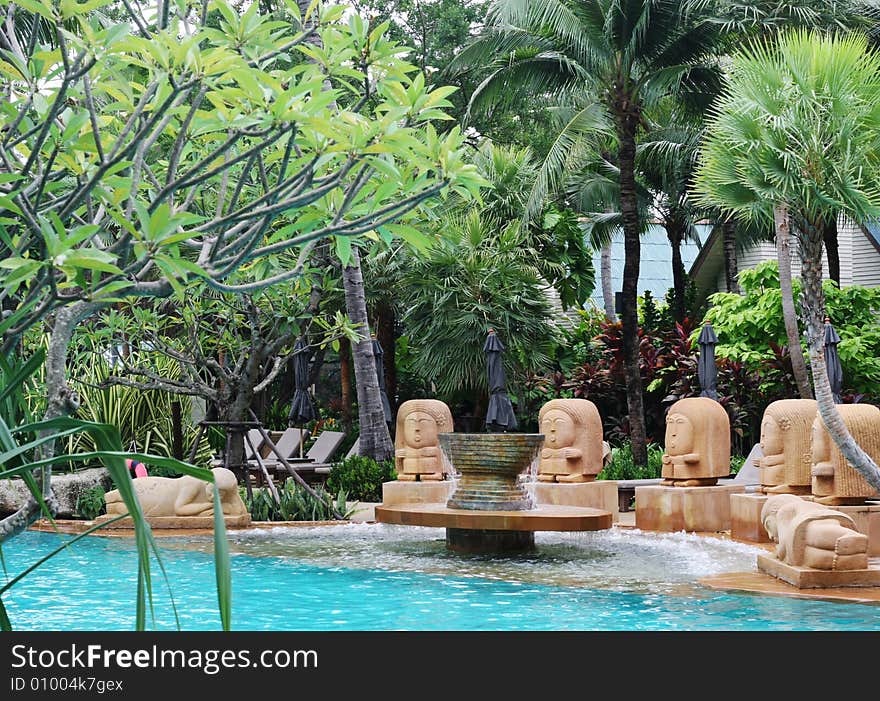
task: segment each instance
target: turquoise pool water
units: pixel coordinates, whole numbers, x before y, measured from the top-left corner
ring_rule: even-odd
[[[716,592],[697,584],[697,578],[716,573],[753,570],[757,548],[739,543],[684,534],[658,534],[620,529],[584,534],[538,534],[538,552],[530,557],[500,558],[463,557],[445,551],[443,530],[354,524],[335,527],[258,530],[232,536],[233,628],[240,630],[779,630],[880,630],[880,609],[874,606]],[[131,540],[91,536],[80,541],[3,596],[14,626],[20,630],[132,630],[137,568]],[[160,539],[160,544],[183,630],[219,630],[210,540]],[[58,535],[28,532],[3,548],[7,571],[12,576],[58,544]],[[155,619],[149,627],[162,631],[176,627],[167,588],[157,573],[155,577]]]

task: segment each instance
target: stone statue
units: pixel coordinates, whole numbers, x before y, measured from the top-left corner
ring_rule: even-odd
[[[825,428],[821,416],[816,416],[812,429],[812,493],[816,502],[832,505],[863,505],[867,499],[880,499],[880,495],[857,470],[850,466]],[[845,404],[836,406],[855,442],[876,462],[880,459],[880,408],[869,404]]]
[[[693,397],[679,400],[669,408],[666,421],[665,452],[662,457],[661,484],[669,486],[710,486],[716,484],[718,478],[730,474],[730,428],[728,415],[719,402],[707,397]]]
[[[408,481],[423,480],[443,480],[450,470],[443,457],[438,438],[439,433],[454,431],[453,421],[450,409],[444,402],[432,399],[416,399],[404,402],[398,409],[396,423],[395,446],[395,464],[398,480]]]
[[[537,477],[538,481],[579,482],[593,481],[603,466],[603,429],[600,415],[594,403],[584,399],[553,399],[542,406],[539,415],[539,430],[545,436],[539,463]]]
[[[225,468],[213,468],[215,482],[213,484],[188,475],[172,478],[154,476],[140,477],[131,483],[145,517],[202,517],[213,516],[214,511],[213,490],[217,488],[220,494],[220,500],[224,516],[237,517],[246,515],[247,511],[239,493],[237,479],[233,472]],[[105,494],[106,511],[108,515],[127,515],[128,510],[118,490],[112,490]]]
[[[764,456],[758,460],[762,492],[773,494],[780,493],[809,494],[811,490],[811,469],[812,465],[811,436],[813,422],[817,414],[817,402],[811,399],[786,399],[772,402],[766,408],[762,419],[760,444]]]
[[[859,570],[868,568],[868,537],[857,531],[851,517],[824,505],[809,501],[792,494],[771,495],[762,507],[761,520],[771,539],[777,543],[776,556],[782,561],[790,565],[826,570]]]

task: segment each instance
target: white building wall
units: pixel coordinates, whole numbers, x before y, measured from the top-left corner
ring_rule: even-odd
[[[867,237],[864,232],[859,229],[855,233],[852,240],[852,284],[860,285],[868,287],[880,287],[880,253]]]
[[[841,218],[838,223],[838,250],[840,262],[840,282],[841,286],[848,286],[854,284],[853,278],[854,250],[854,240],[858,237],[863,237],[862,233],[855,224],[847,219]]]

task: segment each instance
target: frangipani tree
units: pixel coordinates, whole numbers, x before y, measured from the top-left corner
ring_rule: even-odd
[[[695,188],[700,200],[749,221],[792,223],[799,242],[802,265],[802,300],[812,376],[821,419],[848,461],[876,488],[880,489],[880,469],[850,436],[834,404],[823,357],[823,326],[825,307],[822,283],[823,236],[820,224],[827,211],[838,211],[859,222],[880,216],[880,54],[869,50],[864,36],[826,36],[800,30],[783,36],[776,45],[754,43],[734,55],[727,91],[715,106],[702,149]]]
[[[304,19],[295,2],[286,2],[283,14],[268,16],[254,3],[241,13],[225,0],[202,3],[132,3],[104,0],[76,3],[41,0],[16,3],[1,0],[6,17],[0,47],[0,209],[0,332],[4,353],[16,349],[23,332],[47,318],[53,329],[46,360],[47,420],[76,411],[77,395],[67,384],[67,347],[76,324],[122,298],[185,294],[185,284],[196,277],[220,292],[246,292],[299,277],[316,242],[330,238],[345,259],[353,236],[407,236],[406,216],[445,189],[473,192],[481,182],[473,167],[464,162],[457,128],[440,137],[429,122],[445,118],[449,88],[427,89],[422,75],[402,57],[401,47],[385,38],[385,26],[371,27],[341,7],[312,5]],[[11,537],[39,517],[39,504],[30,501],[25,511],[0,524],[2,537]],[[250,282],[237,284],[234,273],[248,269]],[[271,261],[271,273],[259,274],[262,261]],[[47,498],[49,467],[41,480]],[[46,443],[44,457],[52,457],[52,443]]]

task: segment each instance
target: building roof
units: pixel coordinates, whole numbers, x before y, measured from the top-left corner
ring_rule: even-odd
[[[673,285],[671,254],[671,247],[664,228],[658,224],[651,224],[641,240],[640,273],[637,293],[641,295],[649,289],[655,299],[663,301],[667,292]],[[625,258],[623,238],[621,233],[612,238],[612,286],[615,293],[621,293]],[[711,229],[709,225],[699,225],[695,226],[701,243],[683,242],[681,246],[682,259],[685,270],[689,270],[699,253],[702,244],[708,236]],[[601,283],[601,252],[594,252],[593,263],[595,272],[596,286],[590,299],[599,309],[604,308]]]

